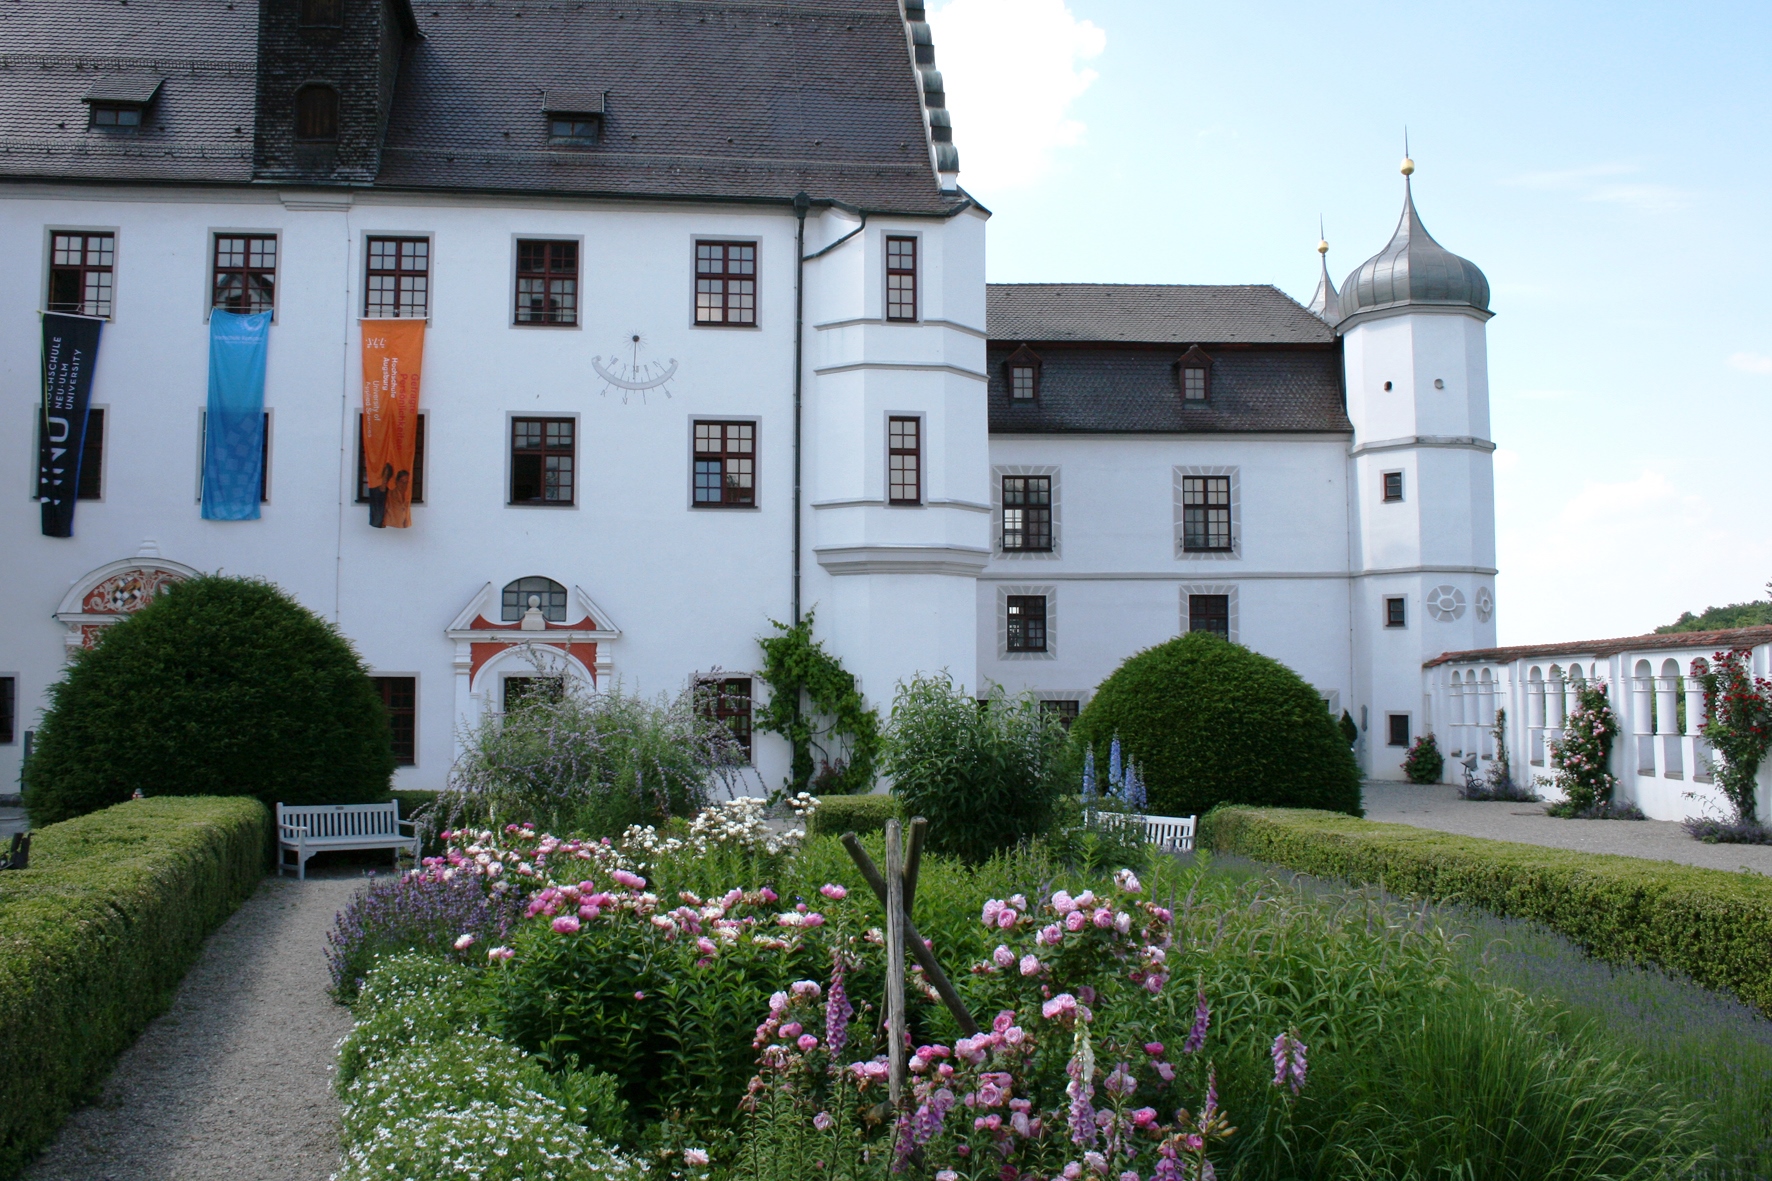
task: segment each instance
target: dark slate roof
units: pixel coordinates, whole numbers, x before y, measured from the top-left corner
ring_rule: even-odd
[[[1507,663],[1521,659],[1594,656],[1604,658],[1624,652],[1703,649],[1712,651],[1755,647],[1772,641],[1772,626],[1755,626],[1744,628],[1694,632],[1657,633],[1637,636],[1556,644],[1526,645],[1445,653],[1424,663],[1424,668],[1449,663]]]
[[[929,158],[922,102],[898,0],[746,0],[732,4],[626,0],[621,3],[539,3],[534,0],[430,0],[415,7],[422,39],[407,48],[376,185],[398,188],[730,199],[790,199],[798,190],[880,211],[939,214],[953,210],[961,198],[941,193]],[[242,182],[250,179],[258,15],[256,2],[133,0],[127,6],[76,0],[32,0],[0,7],[0,176]],[[102,70],[166,77],[147,129],[133,135],[89,131],[83,99]],[[544,93],[552,90],[597,91],[607,96],[603,139],[588,149],[550,149],[545,138]]]
[[[987,331],[993,341],[1131,342],[1168,344],[1253,343],[1329,344],[1335,335],[1323,321],[1272,285],[1135,285],[1072,283],[989,284],[987,291]]]
[[[1105,345],[1032,346],[1041,361],[1038,397],[1031,403],[1009,401],[1004,362],[1016,348],[994,340],[987,349],[989,364],[988,413],[991,433],[1098,433],[1351,432],[1342,396],[1340,348],[1333,343],[1311,346],[1206,348],[1211,357],[1208,404],[1184,408],[1174,369],[1184,349]]]

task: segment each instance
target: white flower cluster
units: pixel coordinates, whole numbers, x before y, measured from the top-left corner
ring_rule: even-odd
[[[703,809],[691,821],[687,837],[663,837],[651,826],[629,826],[619,842],[624,855],[647,864],[685,851],[701,857],[719,849],[743,854],[773,856],[797,850],[805,838],[804,826],[778,832],[765,820],[766,802],[759,797],[740,797]],[[786,801],[801,822],[818,806],[818,800],[804,791]]]

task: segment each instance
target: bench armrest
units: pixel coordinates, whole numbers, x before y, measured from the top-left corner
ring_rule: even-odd
[[[283,823],[278,825],[281,837],[310,837],[311,833],[307,826]]]
[[[401,819],[396,821],[399,826],[410,829],[414,829],[414,835],[416,835],[415,825],[418,823],[414,820]]]

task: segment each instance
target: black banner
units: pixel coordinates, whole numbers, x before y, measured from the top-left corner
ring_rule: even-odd
[[[43,398],[40,423],[40,453],[38,491],[41,507],[41,531],[44,536],[71,538],[95,361],[103,322],[99,319],[56,313],[42,314]]]

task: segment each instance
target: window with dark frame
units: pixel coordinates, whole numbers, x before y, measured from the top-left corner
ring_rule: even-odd
[[[1385,621],[1384,626],[1388,628],[1402,628],[1406,626],[1406,597],[1385,597]]]
[[[900,505],[920,505],[922,501],[921,476],[921,421],[918,417],[889,417],[888,427],[889,459],[889,503]]]
[[[133,103],[105,103],[95,102],[90,105],[89,126],[96,129],[132,130],[140,127],[143,121],[144,106]]]
[[[1006,595],[1007,627],[1006,649],[1011,652],[1044,653],[1047,649],[1047,601],[1045,595]]]
[[[385,676],[372,676],[372,680],[380,695],[389,720],[391,743],[396,765],[409,766],[416,764],[416,681],[415,677]]]
[[[572,505],[575,493],[575,421],[570,418],[513,418],[511,441],[511,478],[510,503],[514,505]]]
[[[536,605],[548,622],[566,623],[567,601],[567,589],[560,583],[544,576],[525,576],[504,586],[501,597],[501,622],[519,622],[527,610],[532,597],[537,600]]]
[[[275,235],[218,235],[214,239],[212,282],[212,306],[231,312],[249,314],[272,310],[274,305],[275,276],[277,261],[278,241]]]
[[[343,22],[343,0],[300,0],[300,7],[298,23],[302,27],[341,27]]]
[[[1230,476],[1183,476],[1183,552],[1226,552],[1232,549],[1232,526]]]
[[[261,466],[260,503],[268,503],[268,487],[269,453],[271,434],[271,414],[267,410],[264,414],[264,423],[261,446]],[[206,455],[207,409],[200,411],[200,425],[199,456]],[[199,481],[199,499],[201,499],[201,481]]]
[[[1206,368],[1199,366],[1184,366],[1182,371],[1184,401],[1205,401],[1207,396]]]
[[[1002,481],[1002,549],[1006,552],[1050,552],[1052,548],[1051,476],[1003,476]]]
[[[13,677],[0,677],[0,745],[13,744],[16,740],[16,723],[17,679]]]
[[[1189,594],[1188,602],[1189,632],[1208,631],[1229,640],[1230,598],[1229,594]]]
[[[338,138],[339,95],[337,90],[328,85],[316,84],[302,87],[296,94],[295,125],[295,138],[298,143],[336,142]]]
[[[1394,747],[1408,747],[1411,741],[1410,732],[1410,718],[1408,714],[1389,714],[1388,719],[1388,745]]]
[[[1080,715],[1080,701],[1065,699],[1043,699],[1038,703],[1042,716],[1051,717],[1055,716],[1067,732]]]
[[[576,145],[588,145],[596,142],[601,119],[586,116],[566,114],[549,115],[548,134],[551,141]]]
[[[886,318],[892,321],[916,321],[918,313],[917,270],[917,238],[888,236],[886,242],[887,307]]]
[[[415,505],[424,505],[425,452],[428,412],[420,412],[417,417],[417,428],[414,440],[414,453],[410,487],[411,493],[410,502]],[[370,502],[366,465],[363,448],[362,415],[359,411],[356,417],[357,484],[355,503],[366,504]]]
[[[573,326],[578,323],[579,245],[576,241],[541,240],[518,240],[515,319],[518,324]]]
[[[106,318],[112,315],[113,298],[115,235],[111,233],[57,233],[52,236],[51,263],[47,311]]]
[[[76,500],[101,500],[103,495],[102,476],[105,421],[106,415],[104,408],[89,408],[81,457]]]
[[[742,750],[744,763],[752,762],[752,680],[748,678],[724,678],[705,681],[703,685],[707,695],[703,702],[708,715],[729,729],[735,746]]]
[[[1016,364],[1010,366],[1009,373],[1010,399],[1018,401],[1033,400],[1037,397],[1038,377],[1038,368],[1030,364]]]
[[[1399,502],[1403,500],[1403,472],[1385,472],[1382,477],[1383,497],[1384,502]]]
[[[696,297],[695,322],[699,325],[755,326],[756,322],[756,247],[755,243],[709,241],[696,241]]]
[[[755,484],[756,424],[751,422],[694,421],[693,477],[693,504],[697,507],[752,507],[756,504]]]
[[[367,252],[364,314],[366,318],[425,318],[428,314],[428,293],[430,241],[422,237],[372,237],[367,240]]]
[[[564,679],[558,675],[515,675],[504,678],[502,690],[502,709],[507,714],[520,707],[527,701],[533,700],[548,703],[556,703],[564,699]]]

